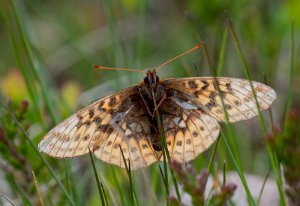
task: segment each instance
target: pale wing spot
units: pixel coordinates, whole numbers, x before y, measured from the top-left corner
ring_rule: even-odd
[[[115,136],[116,137],[111,139],[113,139],[111,142],[107,143],[107,146],[110,146],[109,158],[110,159],[106,162],[114,164],[118,163],[119,166],[120,154],[120,144],[122,140],[121,141],[123,134],[124,136],[123,131],[119,130],[118,130]],[[112,134],[111,134],[112,136],[114,135]]]
[[[197,109],[197,106],[194,104],[187,102],[180,101],[179,99],[175,97],[171,97],[172,100],[177,104],[184,109]]]
[[[152,163],[157,161],[157,159],[155,155],[155,153],[152,147],[149,143],[146,138],[144,138],[139,141],[139,147],[141,148],[141,152],[145,161],[146,161],[147,166],[148,165],[152,164]]]
[[[126,137],[132,134],[131,130],[129,129],[127,129],[125,133],[125,137]]]
[[[93,123],[93,125],[92,123],[83,135],[82,135],[77,144],[73,145],[75,146],[74,151],[72,156],[76,156],[84,154],[86,152],[86,148],[88,148],[90,142],[93,138],[94,135],[97,128],[97,125]]]
[[[133,132],[134,130],[135,132],[137,125],[137,123],[135,122],[131,123],[129,126]]]
[[[179,127],[184,128],[186,127],[185,121],[183,120],[179,122],[181,123],[178,124]]]
[[[167,148],[170,153],[172,152],[174,144],[174,140],[175,132],[173,129],[175,125],[174,122],[173,122],[171,117],[163,116],[163,118],[162,119],[165,133],[166,143]]]
[[[197,138],[192,139],[194,140],[196,155],[200,154],[202,152],[208,148],[209,148],[211,144],[215,142],[215,141],[219,135],[220,129],[220,127],[217,121],[206,114],[198,111],[194,111],[193,114],[195,115],[194,117],[194,121],[195,119],[200,122],[194,122],[194,125],[198,127],[198,132],[200,129],[201,133],[200,132],[201,136],[200,141],[196,142]],[[197,146],[199,145],[200,147]]]
[[[172,160],[173,159],[174,159],[181,163],[185,162],[184,161],[183,152],[184,154],[184,135],[182,131],[180,130],[178,131],[177,132],[175,136],[175,140],[171,155],[170,155]]]
[[[102,147],[103,147],[103,150],[101,151],[101,155],[98,157],[102,160],[106,162],[109,162],[111,156],[111,152],[113,147],[113,143],[117,137],[118,135],[118,133],[117,132],[113,132],[113,133],[109,135]]]
[[[140,124],[137,124],[137,126],[135,130],[135,131],[139,133],[143,131],[143,130]]]
[[[187,162],[191,160],[195,159],[196,155],[195,157],[195,151],[193,139],[189,129],[188,128],[185,132],[184,137],[185,137],[184,148],[184,161]]]
[[[120,166],[122,161],[122,158],[120,148],[122,141],[122,137],[120,136],[118,136],[115,141],[112,147],[111,156],[109,162],[110,160],[110,163]]]
[[[146,166],[146,162],[143,157],[138,143],[137,142],[134,138],[130,138],[128,143],[129,147],[131,165],[131,169],[134,170],[138,168]]]

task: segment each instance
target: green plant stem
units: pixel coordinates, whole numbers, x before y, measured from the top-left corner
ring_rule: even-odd
[[[16,124],[19,129],[24,135],[26,139],[34,150],[38,156],[40,158],[47,168],[52,176],[54,178],[58,185],[61,189],[69,201],[72,206],[76,206],[75,202],[73,200],[62,183],[58,178],[54,171],[48,162],[40,153],[37,148],[34,144],[30,137],[28,136],[26,131],[25,130],[19,122],[11,111],[5,105],[4,107],[10,114],[12,119]]]

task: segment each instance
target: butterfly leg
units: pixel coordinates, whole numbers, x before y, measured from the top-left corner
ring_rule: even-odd
[[[149,113],[150,116],[154,117],[154,116],[151,112],[146,101],[145,100],[141,91],[141,89],[139,89],[139,93],[142,100],[146,108],[148,113]]]
[[[165,92],[163,96],[157,105],[155,107],[152,115],[154,116],[157,110],[161,105],[166,98],[167,97],[166,94]],[[155,102],[156,104],[156,100],[154,100]]]

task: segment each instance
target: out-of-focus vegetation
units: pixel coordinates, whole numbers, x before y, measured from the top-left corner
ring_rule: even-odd
[[[35,150],[39,141],[53,126],[79,109],[104,96],[133,84],[138,84],[144,76],[123,71],[101,71],[92,69],[93,64],[115,67],[124,67],[140,69],[152,68],[182,52],[192,47],[200,41],[206,41],[207,52],[195,52],[171,63],[160,70],[159,78],[197,76],[210,76],[214,67],[220,76],[248,78],[245,71],[249,71],[253,80],[265,82],[274,88],[278,96],[270,112],[263,112],[263,122],[256,118],[229,126],[224,126],[223,133],[217,146],[213,146],[191,163],[192,166],[174,166],[172,172],[179,185],[179,189],[191,195],[193,203],[211,205],[238,204],[232,198],[236,190],[244,191],[249,205],[257,205],[264,197],[263,182],[258,183],[261,190],[261,196],[255,196],[247,181],[248,172],[277,183],[278,204],[285,205],[299,190],[296,186],[299,181],[299,164],[299,134],[297,127],[300,121],[289,112],[291,108],[298,108],[300,72],[299,50],[300,0],[283,1],[261,0],[247,1],[201,1],[195,0],[157,1],[134,0],[96,1],[37,1],[5,0],[0,2],[0,102],[0,204],[9,205],[6,196],[17,205],[97,205],[101,204],[118,205],[180,205],[180,195],[169,195],[173,183],[171,173],[162,175],[167,170],[160,170],[163,164],[158,164],[130,173],[125,170],[104,163],[100,161],[95,161],[100,183],[98,188],[89,155],[73,159],[57,160],[40,154]],[[217,179],[219,170],[224,176],[224,181],[228,170],[237,171],[244,185],[236,189],[234,183],[215,186],[213,191],[206,191],[210,196],[204,195],[208,173]],[[284,195],[285,191],[284,177],[288,185],[288,195]],[[267,141],[268,137],[274,137],[275,141]],[[222,166],[226,160],[226,172]],[[241,50],[237,50],[237,45],[241,45]],[[237,39],[232,35],[235,30]]]

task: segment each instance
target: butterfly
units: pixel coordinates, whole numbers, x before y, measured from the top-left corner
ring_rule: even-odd
[[[252,118],[258,114],[256,99],[260,110],[267,110],[276,98],[276,93],[271,87],[258,82],[252,81],[253,91],[249,81],[244,79],[220,77],[199,77],[160,79],[156,72],[159,69],[147,70],[146,75],[141,84],[130,87],[99,100],[75,113],[48,132],[38,146],[40,151],[56,158],[68,158],[83,155],[91,151],[98,158],[105,162],[125,168],[124,158],[129,163],[132,170],[147,166],[158,161],[163,161],[162,150],[162,137],[158,123],[156,113],[160,116],[166,144],[171,159],[183,163],[193,160],[201,153],[210,147],[218,137],[220,132],[220,122],[226,122],[225,111],[229,122],[235,122]],[[186,52],[176,57],[183,56]],[[199,44],[196,49],[200,48]]]

